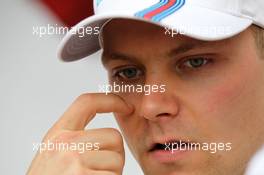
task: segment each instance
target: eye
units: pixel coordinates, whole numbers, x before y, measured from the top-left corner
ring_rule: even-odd
[[[134,67],[125,67],[127,68],[122,68],[118,70],[114,71],[114,77],[118,78],[119,79],[130,80],[128,79],[132,80],[130,79],[135,79],[139,78],[142,74],[142,71]]]
[[[186,60],[181,63],[183,64],[180,64],[179,68],[182,69],[186,68],[197,69],[202,67],[203,66],[207,65],[211,60],[207,58],[202,57],[199,57],[195,58],[191,58]]]

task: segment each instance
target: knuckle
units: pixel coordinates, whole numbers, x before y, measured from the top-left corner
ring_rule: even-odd
[[[116,164],[115,169],[118,170],[122,170],[123,167],[125,162],[124,157],[120,154],[118,152],[116,157],[115,155],[115,160]]]
[[[116,129],[112,128],[109,128],[108,131],[111,135],[111,139],[113,143],[119,145],[123,145],[123,141],[121,133]]]
[[[75,141],[80,135],[81,135],[83,134],[79,131],[61,131],[63,132],[59,132],[55,134],[51,137],[49,139],[50,141],[57,142],[63,142],[67,143]]]
[[[69,154],[71,155],[68,157],[73,157],[77,156],[73,153],[77,151],[71,150],[71,146],[72,144],[76,144],[78,142],[78,138],[84,134],[83,131],[60,131],[58,132],[51,134],[53,135],[46,136],[43,140],[39,149],[41,149],[40,153],[45,153],[46,156],[52,157],[53,154],[59,155],[63,155],[67,157],[68,153]]]
[[[70,165],[76,167],[80,167],[82,163],[81,164],[81,159],[79,154],[75,152],[71,151],[66,151],[68,152],[62,152],[59,157],[58,160],[65,165]]]
[[[80,102],[88,101],[92,101],[94,97],[93,98],[94,95],[90,93],[83,93],[85,94],[81,94],[78,98],[77,96],[77,101],[82,101]]]
[[[107,172],[103,175],[118,175],[116,173],[112,172]]]
[[[52,150],[54,151],[45,151],[42,156],[44,156],[45,160],[53,161],[55,164],[59,164],[65,166],[73,166],[73,167],[81,165],[81,160],[79,155],[77,154],[79,153],[68,151],[61,151],[55,150],[57,151]]]
[[[79,175],[83,175],[87,174],[87,170],[84,168],[82,168],[84,167],[79,164],[76,164],[73,169],[74,173],[74,174]]]

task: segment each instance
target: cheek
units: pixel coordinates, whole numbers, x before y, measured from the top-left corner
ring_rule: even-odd
[[[205,95],[207,100],[208,105],[207,106],[207,110],[209,114],[212,113],[219,111],[223,112],[229,109],[231,110],[237,103],[237,102],[241,102],[241,96],[245,90],[245,85],[242,80],[241,77],[237,76],[227,79],[223,81],[219,81],[215,86],[211,88],[207,95]],[[225,117],[224,115],[220,118]]]
[[[220,138],[225,138],[234,140],[236,138],[241,138],[241,130],[246,133],[248,129],[250,129],[252,121],[252,116],[256,115],[256,111],[253,107],[258,98],[256,94],[260,94],[260,90],[258,89],[259,77],[259,72],[256,67],[252,66],[251,68],[240,69],[242,68],[233,69],[229,76],[217,79],[217,81],[208,88],[208,92],[206,92],[201,100],[202,102],[200,107],[203,109],[202,114],[203,121],[207,120],[210,125],[207,124],[208,129],[215,134]]]

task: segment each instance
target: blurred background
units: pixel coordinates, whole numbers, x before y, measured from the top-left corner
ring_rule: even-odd
[[[71,63],[64,63],[59,60],[56,55],[56,49],[64,34],[47,34],[40,36],[37,31],[42,27],[55,26],[66,26],[70,27],[93,13],[92,0],[1,0],[0,11],[1,26],[0,31],[0,127],[0,166],[1,174],[14,175],[25,174],[35,153],[33,150],[33,143],[40,142],[47,131],[69,106],[76,97],[83,93],[98,91],[98,85],[107,83],[106,73],[100,63],[100,51],[86,59]],[[95,118],[89,126],[89,128],[112,127],[118,128],[111,114],[104,114]],[[126,163],[123,175],[139,175],[143,174],[126,146]]]

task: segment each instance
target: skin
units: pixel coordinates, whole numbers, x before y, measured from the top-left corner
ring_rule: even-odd
[[[96,175],[121,175],[124,164],[124,150],[122,136],[116,129],[110,128],[90,129],[85,131],[85,126],[95,117],[96,113],[105,113],[114,112],[119,114],[128,115],[134,111],[132,107],[127,105],[121,98],[115,95],[111,94],[107,96],[103,94],[83,94],[78,97],[48,132],[44,138],[42,143],[48,143],[48,141],[55,143],[92,143],[96,142],[100,143],[100,150],[85,150],[85,152],[81,154],[76,151],[69,150],[65,151],[60,151],[55,149],[51,150],[46,150],[37,153],[28,170],[26,175],[76,175],[85,175],[89,174]]]
[[[108,71],[110,83],[136,85],[166,85],[166,91],[162,93],[154,93],[147,95],[140,93],[116,93],[135,108],[134,113],[126,117],[115,115],[116,119],[133,154],[141,166],[146,175],[174,175],[242,175],[250,158],[263,142],[264,125],[264,61],[259,58],[252,33],[249,29],[232,38],[220,41],[204,42],[179,35],[173,38],[164,34],[165,29],[157,26],[141,22],[120,19],[112,21],[105,26],[103,35],[104,51],[102,59],[105,67]],[[214,154],[207,151],[196,151],[186,154],[176,161],[163,163],[150,157],[149,146],[154,140],[174,139],[189,140],[196,143],[232,143],[232,151],[219,151]],[[203,60],[203,64],[196,68],[189,64],[191,59]]]
[[[48,132],[43,140],[44,144],[49,141],[67,143],[100,142],[100,150],[86,151],[82,154],[72,151],[46,151],[37,153],[28,170],[27,175],[70,175],[74,174],[111,175],[122,175],[124,160],[123,135],[129,146],[134,156],[141,166],[146,175],[242,175],[250,158],[263,142],[264,125],[264,61],[259,58],[251,30],[247,30],[235,37],[222,41],[204,42],[179,35],[173,38],[165,35],[163,28],[141,22],[118,19],[120,20],[113,20],[105,26],[103,33],[103,51],[102,61],[109,74],[110,83],[134,85],[166,85],[166,91],[162,93],[153,93],[146,95],[139,93],[94,94],[89,93],[79,96]],[[162,162],[152,157],[150,150],[152,143],[160,142],[169,139],[179,139],[199,143],[209,143],[213,142],[232,143],[232,151],[219,151],[214,154],[207,151],[192,151],[182,154],[176,161]],[[113,112],[123,134],[112,128],[102,128],[85,130],[85,126],[99,113],[108,113]],[[193,59],[204,64],[194,67],[190,63]]]

